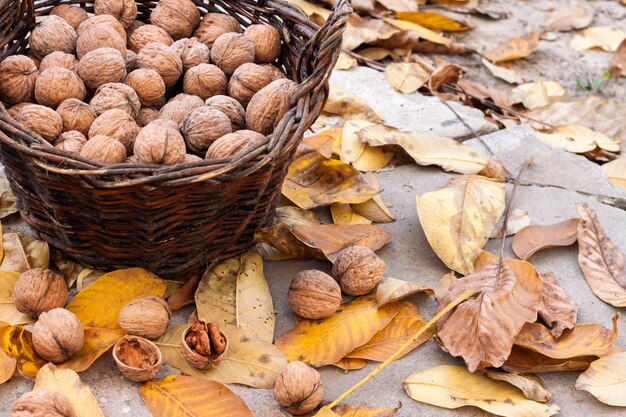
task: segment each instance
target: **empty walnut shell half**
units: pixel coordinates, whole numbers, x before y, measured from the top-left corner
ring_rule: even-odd
[[[221,332],[216,323],[206,323],[202,321],[196,321],[183,331],[181,341],[181,349],[182,355],[189,365],[198,369],[210,369],[222,362],[228,347],[228,340],[225,334]]]
[[[162,360],[162,356],[158,347],[152,342],[146,339],[136,336],[126,335],[116,343],[113,349],[113,357],[121,373],[128,379],[134,382],[142,382],[153,378],[159,370]]]

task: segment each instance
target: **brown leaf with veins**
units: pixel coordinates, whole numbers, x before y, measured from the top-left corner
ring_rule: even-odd
[[[510,355],[501,368],[512,373],[535,373],[558,372],[586,370],[592,362],[596,360],[597,356],[586,356],[573,358],[559,359],[551,358],[531,350],[518,346],[514,345]]]
[[[493,63],[495,63],[523,58],[530,56],[537,48],[541,33],[539,32],[533,32],[521,37],[513,37],[508,39],[483,53],[483,56]]]
[[[522,391],[525,397],[532,400],[546,403],[551,399],[551,393],[544,388],[541,380],[537,376],[531,375],[524,375],[514,374],[485,369],[480,371],[480,373],[492,379],[507,382],[513,385]]]
[[[576,242],[577,238],[578,218],[573,218],[562,222],[551,225],[531,225],[524,228],[517,232],[512,241],[512,248],[514,252],[520,259],[525,260],[529,258],[535,253],[543,249],[561,246],[568,246]]]
[[[444,347],[453,357],[462,356],[471,372],[489,366],[499,367],[505,362],[511,351],[515,337],[525,324],[536,320],[541,300],[541,281],[533,266],[527,263],[513,264],[510,259],[500,264],[496,258],[477,272],[451,282],[448,291],[438,304],[439,311],[467,289],[474,289],[481,292],[478,297],[466,301],[459,305],[449,316],[438,323],[438,337]]]
[[[376,297],[379,307],[398,301],[415,294],[422,293],[429,295],[434,295],[434,290],[416,282],[406,281],[389,277],[384,279],[379,285],[376,292]]]
[[[539,309],[539,317],[552,328],[550,331],[555,338],[559,338],[565,329],[570,329],[575,326],[577,318],[577,305],[571,300],[560,286],[553,273],[540,273],[543,282],[542,297],[543,306]]]
[[[595,212],[589,208],[587,204],[576,204],[581,218],[578,228],[579,253],[578,258],[581,269],[587,282],[596,296],[605,302],[616,307],[626,307],[626,261],[624,255],[607,235]]]

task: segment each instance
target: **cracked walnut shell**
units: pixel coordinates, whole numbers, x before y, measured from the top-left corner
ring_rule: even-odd
[[[247,38],[242,33],[224,33],[216,39],[211,48],[211,61],[224,72],[227,76],[231,76],[239,66],[254,61],[255,51],[254,44]]]
[[[152,69],[141,68],[133,71],[127,75],[125,83],[129,86],[134,89],[142,106],[147,107],[161,107],[165,102],[165,95],[166,89],[165,84],[159,73]]]
[[[32,330],[32,340],[33,346],[37,353],[45,360],[55,363],[59,363],[64,362],[71,358],[82,348],[84,341],[84,331],[81,322],[75,314],[63,308],[55,308],[40,315]]]
[[[243,129],[245,126],[245,111],[243,106],[238,101],[231,97],[224,95],[216,95],[208,98],[205,102],[206,105],[212,108],[219,110],[226,115],[230,119],[232,127],[232,131],[237,131]]]
[[[96,91],[93,97],[89,103],[97,114],[100,115],[106,111],[115,108],[123,110],[129,114],[132,118],[136,117],[141,106],[139,99],[135,91],[128,85],[121,83],[107,83],[100,86]]]
[[[134,142],[136,137],[140,130],[140,128],[132,117],[126,111],[119,109],[111,109],[104,112],[99,116],[95,120],[89,129],[88,136],[90,138],[100,135],[104,135],[117,140],[124,145],[127,154],[132,153]]]
[[[157,119],[144,127],[136,137],[134,147],[134,154],[141,162],[151,164],[161,164],[170,165],[180,163],[184,161],[186,152],[185,142],[181,134],[174,127],[174,123]]]
[[[191,0],[160,0],[150,14],[150,19],[152,23],[164,29],[172,38],[176,40],[190,36],[200,21],[200,14],[196,5]]]
[[[40,73],[35,84],[35,98],[38,103],[49,107],[56,108],[66,99],[74,98],[82,101],[86,95],[86,88],[84,82],[76,73],[65,68],[57,67],[51,67]]]
[[[238,130],[238,131],[225,135],[213,142],[206,152],[205,159],[219,159],[229,157],[236,157],[242,155],[244,151],[256,149],[262,146],[266,142],[266,137],[256,132],[248,130]]]
[[[227,134],[232,132],[232,126],[230,120],[225,114],[218,110],[206,106],[202,106],[195,109],[184,118],[181,127],[181,132],[190,151],[197,153],[205,153],[211,144],[217,139]]]
[[[281,42],[280,35],[277,29],[272,26],[260,24],[253,24],[245,29],[244,34],[247,38],[251,40],[255,47],[255,62],[260,63],[268,63],[277,59],[281,52]]]
[[[76,46],[77,34],[72,26],[60,17],[52,15],[53,16],[47,16],[32,29],[29,39],[29,45],[36,58],[41,59],[47,55],[55,51],[60,51],[68,53],[74,53]]]
[[[341,295],[341,289],[335,280],[330,276],[321,271],[315,270],[305,270],[297,274],[291,282],[288,293],[288,304],[295,313],[300,316],[309,319],[320,319],[328,317],[337,311],[342,300]]]
[[[75,409],[67,397],[59,392],[39,389],[28,392],[22,395],[13,405],[9,413],[9,417],[37,417],[41,416],[50,417],[76,417]]]
[[[183,357],[190,366],[199,369],[210,369],[222,362],[228,347],[228,339],[226,335],[222,333],[216,323],[206,323],[202,321],[196,321],[185,329],[182,334],[181,343],[181,352]]]
[[[121,328],[128,334],[143,337],[149,339],[155,339],[161,336],[167,329],[171,315],[171,311],[167,303],[163,298],[154,296],[147,296],[132,300],[121,309],[118,320]]]
[[[372,291],[380,282],[384,276],[386,269],[385,262],[370,249],[364,246],[356,245],[347,248],[339,252],[332,269],[333,275],[338,281],[343,292],[349,295],[358,296],[366,294]]]
[[[103,164],[108,165],[124,162],[126,158],[126,149],[122,143],[115,139],[104,135],[98,135],[92,137],[86,142],[81,150],[80,155],[86,158],[90,158]]]
[[[183,90],[186,94],[195,95],[204,100],[212,96],[225,94],[228,81],[223,71],[215,65],[209,64],[200,64],[188,70],[184,77],[183,84]]]
[[[78,73],[88,88],[95,89],[106,83],[122,82],[126,76],[126,63],[119,51],[113,48],[99,48],[88,53],[79,61],[78,68]]]
[[[122,338],[114,345],[112,354],[118,368],[124,377],[134,382],[143,382],[153,378],[159,370],[162,360],[162,356],[159,348],[152,342],[144,338],[132,335],[127,335]]]
[[[274,394],[277,401],[285,410],[294,415],[303,415],[315,409],[321,402],[323,395],[323,389],[321,383],[321,378],[318,371],[299,361],[293,361],[286,365],[277,378],[274,389]]]
[[[245,108],[253,96],[260,90],[272,82],[272,74],[269,70],[254,63],[245,63],[236,69],[232,75],[228,83],[228,95],[236,99]]]
[[[246,109],[246,124],[247,128],[263,134],[268,134],[272,133],[278,123],[285,113],[295,105],[297,97],[296,96],[298,88],[294,81],[287,79],[280,79],[270,83],[255,94],[250,101]]]
[[[129,27],[136,18],[137,16],[137,6],[134,0],[94,0],[94,15],[110,15],[120,21],[124,27]]]
[[[50,270],[38,268],[34,268],[22,273],[14,286],[13,295],[14,304],[18,311],[29,315],[36,318],[42,313],[52,309],[65,306],[68,294],[67,286],[63,278],[59,275]]]
[[[9,105],[13,105],[18,103],[33,101],[35,85],[39,72],[35,63],[32,59],[24,55],[9,56],[0,63],[0,100]]]
[[[56,110],[61,117],[63,124],[63,131],[78,131],[87,137],[90,126],[97,117],[97,115],[91,106],[75,98],[69,98],[60,103]]]
[[[85,9],[76,6],[65,4],[61,4],[56,6],[50,11],[50,15],[54,15],[62,18],[76,30],[82,22],[88,19],[88,15]]]
[[[46,141],[51,142],[63,131],[63,121],[57,112],[45,106],[34,104],[30,104],[23,107],[16,117],[16,120],[42,137]]]
[[[216,39],[223,34],[230,32],[241,32],[241,28],[237,19],[232,16],[220,13],[207,13],[203,18],[193,35],[195,37],[201,42],[210,47],[212,47]]]
[[[136,61],[137,68],[145,68],[155,70],[162,78],[166,87],[170,87],[174,86],[182,74],[182,62],[180,57],[172,50],[163,44],[157,43],[150,43],[141,49],[138,53]]]
[[[169,34],[161,27],[154,25],[146,24],[135,29],[130,36],[128,43],[129,47],[133,52],[138,53],[146,46],[153,43],[158,43],[167,46],[173,45],[173,40]]]

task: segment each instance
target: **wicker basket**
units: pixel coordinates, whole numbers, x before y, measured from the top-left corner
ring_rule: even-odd
[[[252,246],[254,232],[271,221],[288,166],[303,135],[320,113],[328,94],[328,77],[340,52],[341,38],[352,9],[348,0],[338,0],[327,22],[320,28],[309,20],[303,12],[282,0],[194,0],[202,14],[215,11],[233,15],[244,27],[254,23],[266,23],[278,28],[284,43],[279,65],[299,84],[297,105],[288,112],[262,146],[248,149],[244,157],[186,163],[170,166],[139,164],[120,164],[107,166],[46,145],[43,139],[11,118],[0,104],[0,156],[23,218],[42,239],[91,268],[115,269],[133,266],[144,267],[165,278],[183,278],[214,261],[231,257]],[[62,3],[76,4],[92,12],[93,5],[82,0],[49,0],[45,1],[15,0],[0,3],[0,60],[9,55],[27,52],[27,37],[38,16],[46,15],[55,6]],[[139,12],[138,19],[147,21],[156,1],[136,0]]]

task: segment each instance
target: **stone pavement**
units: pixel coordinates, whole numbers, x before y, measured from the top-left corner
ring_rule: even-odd
[[[609,185],[601,170],[581,157],[553,150],[543,145],[527,128],[521,127],[490,134],[482,138],[511,172],[516,172],[527,156],[533,156],[533,161],[518,190],[514,206],[528,211],[533,224],[550,224],[576,216],[575,203],[586,202],[596,211],[611,238],[622,250],[626,250],[626,211],[622,210],[624,192]],[[453,175],[436,168],[405,165],[377,175],[383,189],[382,198],[392,205],[391,210],[397,217],[397,222],[381,225],[393,235],[393,241],[378,252],[387,263],[389,276],[421,282],[433,287],[448,271],[428,245],[416,215],[415,195],[441,188]],[[481,410],[468,407],[456,410],[448,410],[414,402],[404,392],[400,381],[414,372],[443,364],[462,364],[444,352],[431,340],[391,365],[346,400],[351,403],[395,407],[400,401],[403,405],[398,417],[486,416]],[[553,272],[568,295],[578,304],[578,323],[599,322],[609,328],[616,310],[595,297],[586,283],[577,263],[577,245],[546,250],[534,255],[530,260],[540,272]],[[122,379],[109,352],[81,375],[82,380],[93,390],[106,416],[150,416],[138,395],[137,385]],[[455,137],[468,136],[445,112],[449,109],[423,97],[409,102],[401,95],[377,109],[386,117],[387,123],[418,130],[421,125],[414,123],[413,116],[432,121],[427,130]],[[560,415],[569,417],[596,416],[624,416],[625,410],[606,406],[587,393],[575,391],[574,386],[578,372],[540,374],[545,386],[553,395],[552,402],[562,407]],[[293,316],[286,302],[287,287],[294,274],[305,269],[315,268],[330,271],[330,264],[319,261],[292,260],[265,263],[265,274],[270,286],[277,316],[276,338],[294,326]],[[363,370],[347,373],[332,367],[321,368],[324,389],[324,400],[331,401],[377,366],[371,363]],[[275,403],[271,390],[259,390],[233,385],[232,390],[241,395],[258,417],[288,416]],[[18,376],[0,386],[0,416],[7,415],[10,405],[22,394],[30,389],[33,385]],[[433,299],[422,295],[413,298],[425,318],[432,317],[436,305]],[[332,78],[353,91],[365,90],[365,83],[358,85],[354,83],[355,78],[338,72]],[[476,128],[482,124],[486,133],[491,131],[489,124],[476,115],[474,110],[465,108],[461,113],[475,118]],[[399,101],[405,106],[412,106],[398,119],[392,119]],[[626,324],[622,321],[619,325],[620,330],[619,345],[626,346]],[[192,308],[175,313],[175,321],[185,321]],[[500,240],[491,240],[485,249],[495,252],[499,246]],[[166,366],[158,373],[159,377],[176,371]],[[467,144],[478,147],[483,146],[474,139]],[[365,100],[376,106],[367,94],[362,93]],[[384,93],[382,89],[371,96],[378,97]],[[508,239],[508,256],[512,256]],[[428,108],[421,107],[420,101],[427,104]]]

